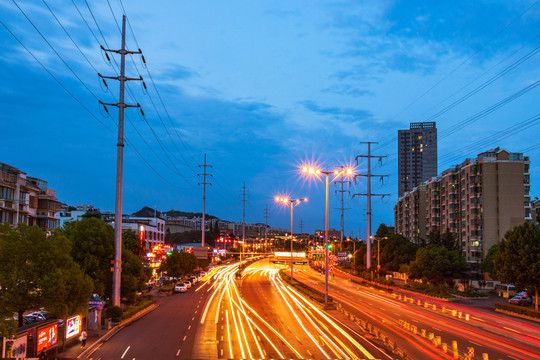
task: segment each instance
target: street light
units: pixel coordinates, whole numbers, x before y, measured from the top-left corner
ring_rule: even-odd
[[[305,174],[312,176],[314,176],[319,180],[325,184],[326,197],[325,214],[325,305],[329,304],[328,303],[328,203],[329,185],[333,182],[339,177],[344,175],[353,176],[355,171],[351,168],[344,169],[332,171],[323,171],[319,169],[312,167],[308,167],[304,166],[301,170]],[[334,178],[329,182],[329,175],[334,173]],[[321,174],[325,174],[325,180],[321,179]]]
[[[299,199],[293,199],[276,197],[275,199],[277,203],[278,202],[284,203],[286,205],[291,208],[291,258],[290,262],[291,276],[291,281],[293,278],[293,211],[294,207],[298,205],[302,202],[307,202],[308,200],[307,198]]]

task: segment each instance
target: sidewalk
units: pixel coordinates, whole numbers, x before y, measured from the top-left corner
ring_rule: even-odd
[[[96,330],[88,330],[87,332],[88,336],[85,348],[81,347],[81,343],[78,339],[67,342],[65,346],[65,350],[61,352],[61,345],[57,348],[59,352],[55,355],[53,350],[48,354],[48,359],[70,359],[85,358],[94,352],[97,347],[102,343],[107,341],[125,326],[145,315],[159,306],[154,304],[142,310],[138,313],[114,326],[110,330],[102,329],[101,333]]]
[[[85,348],[81,347],[81,341],[77,340],[72,340],[67,342],[65,347],[65,351],[61,352],[61,347],[59,347],[58,352],[56,356],[57,359],[75,359],[79,357],[83,352],[86,352],[93,348],[93,346],[98,345],[100,339],[116,328],[114,327],[109,330],[102,330],[101,334],[101,338],[97,330],[88,330],[88,336]],[[54,360],[54,357],[48,357]]]

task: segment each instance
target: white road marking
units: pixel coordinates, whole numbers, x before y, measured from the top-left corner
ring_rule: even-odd
[[[314,355],[307,349],[306,350],[310,356],[311,357]]]
[[[508,355],[507,356],[513,359],[520,360],[518,358]]]
[[[130,348],[130,346],[128,346],[121,357],[122,360]]]
[[[419,323],[419,321],[415,319],[411,319],[412,322]]]
[[[222,331],[223,329],[223,324],[221,327]]]
[[[179,349],[176,354],[176,357],[178,357],[181,351],[181,349]]]
[[[296,337],[299,342],[301,342],[301,340],[297,335]]]
[[[480,346],[484,346],[483,345],[469,340],[469,342],[473,344],[482,347]]]
[[[221,336],[221,341],[223,341],[223,336]]]
[[[223,349],[220,350],[220,355],[223,356]]]
[[[195,319],[193,316],[192,321]]]
[[[187,336],[184,336],[183,341],[185,341]]]
[[[188,328],[189,331],[191,329],[191,325],[189,325]]]
[[[434,327],[433,328],[433,329],[439,331],[443,331],[441,329]]]

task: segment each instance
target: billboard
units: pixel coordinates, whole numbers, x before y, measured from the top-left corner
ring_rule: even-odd
[[[58,323],[38,330],[37,335],[37,351],[38,353],[44,349],[56,345],[58,341]]]
[[[14,340],[12,339],[3,338],[2,354],[2,358],[26,358],[28,337],[25,335]],[[6,346],[8,342],[12,343],[10,352],[6,352]]]
[[[73,337],[81,333],[82,329],[82,315],[78,315],[67,319],[66,326],[66,339],[72,338]]]

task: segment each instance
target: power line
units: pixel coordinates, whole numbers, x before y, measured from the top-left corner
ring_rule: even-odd
[[[389,120],[394,119],[420,100],[432,90],[448,78],[454,73],[462,66],[468,62],[485,48],[494,40],[516,22],[525,14],[535,6],[538,2],[538,0],[524,11],[510,22],[503,28],[492,37],[485,43],[476,51],[439,80],[427,90],[418,97],[395,115]]]
[[[0,23],[13,37],[28,53],[47,73],[48,75],[52,77],[59,86],[82,107],[93,119],[97,121],[106,129],[112,134],[114,135],[114,131],[107,125],[92,113],[72,92],[68,90],[66,86],[37,58],[11,30],[7,25],[0,20]],[[128,145],[144,163],[151,170],[161,179],[164,183],[181,190],[185,190],[171,183],[166,179],[154,168],[144,158],[136,148],[135,146],[131,144],[126,137],[126,145]],[[111,118],[114,124],[116,125],[116,122]]]

